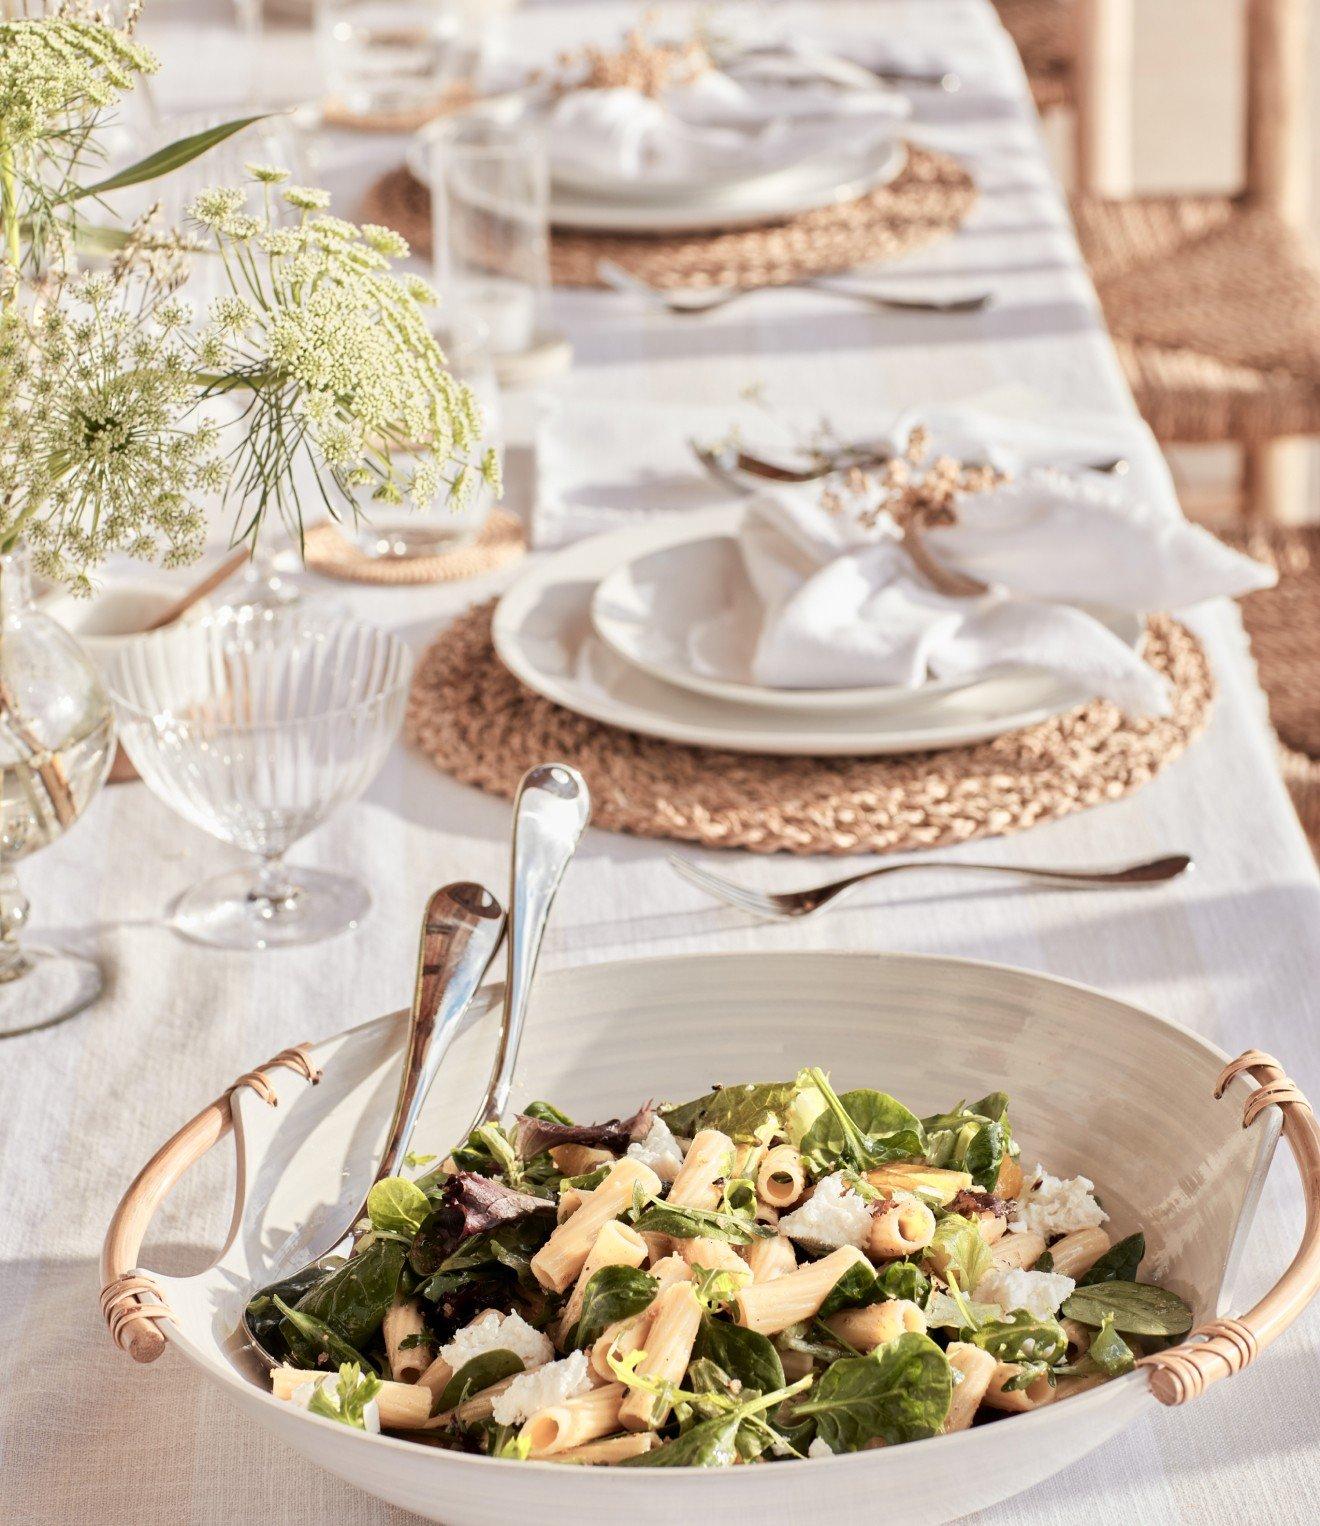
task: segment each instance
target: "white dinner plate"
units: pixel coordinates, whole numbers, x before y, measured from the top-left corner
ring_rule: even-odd
[[[897,137],[889,141],[825,154],[817,152],[798,164],[698,186],[673,183],[658,185],[638,184],[629,192],[613,186],[606,189],[551,181],[549,215],[552,225],[580,231],[667,234],[756,226],[857,198],[897,177],[907,160],[907,144]],[[448,119],[441,118],[415,133],[406,150],[406,163],[413,176],[429,187],[431,144]],[[505,117],[519,108],[508,97],[480,108]]]
[[[600,581],[621,563],[682,539],[728,533],[736,507],[652,518],[647,523],[583,540],[532,564],[500,600],[493,623],[493,643],[502,662],[527,687],[569,710],[624,729],[667,740],[746,752],[825,756],[872,755],[938,749],[983,740],[1034,723],[1083,703],[1092,696],[1056,677],[1026,672],[993,677],[948,694],[915,690],[907,700],[864,710],[843,709],[808,715],[791,707],[731,706],[727,700],[679,688],[635,667],[600,641],[591,624],[591,600]]]

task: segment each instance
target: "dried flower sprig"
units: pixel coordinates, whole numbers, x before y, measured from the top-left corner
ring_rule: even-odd
[[[968,494],[987,492],[1009,480],[1008,475],[985,463],[965,464],[948,455],[930,459],[930,437],[925,425],[912,428],[903,451],[870,470],[853,467],[822,489],[819,502],[831,514],[849,513],[862,528],[873,529],[885,516],[901,531],[911,528],[917,531],[956,523],[958,502]]]
[[[638,25],[626,33],[620,45],[613,49],[591,46],[562,53],[556,62],[574,88],[601,89],[630,88],[654,99],[670,88],[689,83],[711,68],[712,62],[705,45],[695,37],[683,43],[660,43],[646,35],[653,18],[645,13]]]

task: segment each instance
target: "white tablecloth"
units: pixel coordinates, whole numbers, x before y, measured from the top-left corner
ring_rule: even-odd
[[[460,875],[504,883],[508,805],[452,783],[400,745],[367,796],[297,848],[298,862],[357,866],[372,882],[376,907],[358,934],[308,950],[248,956],[213,952],[180,941],[164,923],[173,896],[236,856],[173,815],[141,786],[108,789],[74,833],[23,870],[35,908],[33,934],[96,949],[111,975],[96,1009],[61,1028],[0,1045],[0,1520],[33,1523],[401,1522],[409,1518],[324,1476],[244,1423],[172,1353],[145,1370],[112,1349],[97,1311],[97,1251],[109,1214],[132,1174],[163,1138],[240,1072],[289,1042],[319,1038],[407,999],[418,909],[432,886]],[[951,875],[889,881],[819,921],[768,929],[710,904],[663,866],[663,845],[591,832],[566,880],[544,955],[547,966],[682,951],[781,947],[915,950],[1006,961],[1094,984],[1192,1026],[1234,1053],[1253,1044],[1280,1055],[1304,1089],[1320,1096],[1316,954],[1320,881],[1275,770],[1263,708],[1235,611],[1217,607],[1198,617],[1222,690],[1211,731],[1156,783],[1127,800],[1007,841],[977,846],[977,855],[1034,862],[1111,862],[1186,848],[1197,856],[1196,875],[1159,893],[1059,894],[981,887]],[[1131,408],[1045,161],[1019,67],[984,0],[867,0],[828,7],[852,20],[955,39],[993,61],[995,86],[922,102],[921,136],[969,156],[984,197],[959,237],[906,262],[915,285],[992,283],[1000,301],[975,317],[942,320],[874,312],[801,291],[760,295],[701,321],[670,322],[615,294],[561,293],[556,315],[576,343],[576,367],[562,385],[581,398],[724,403],[758,379],[772,396],[819,403],[873,398],[878,408],[941,403],[1003,383],[1027,383],[1072,408]],[[1182,1411],[1162,1412],[1048,1483],[986,1514],[995,1523],[1309,1521],[1320,1486],[1319,1313],[1310,1314],[1253,1368]],[[217,1158],[189,1176],[159,1214],[143,1262],[167,1271],[199,1266],[227,1223],[228,1165]],[[233,88],[216,32],[199,44],[181,11],[161,6],[148,33],[168,56],[158,99],[196,107],[198,92]],[[349,593],[355,607],[423,645],[447,616],[490,589],[489,585]],[[517,18],[518,46],[544,55],[586,35],[608,36],[633,8],[591,3],[529,5]],[[1301,1218],[1293,1171],[1279,1162],[1249,1258],[1251,1292],[1265,1288],[1290,1257]],[[327,145],[324,179],[350,199],[398,155],[390,139],[339,136]],[[839,866],[733,856],[718,865],[765,886],[802,883]],[[309,62],[304,40],[274,36],[265,72],[291,90]]]

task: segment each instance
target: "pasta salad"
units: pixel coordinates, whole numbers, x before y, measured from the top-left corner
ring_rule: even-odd
[[[931,1437],[1040,1407],[1129,1371],[1138,1356],[1189,1331],[1193,1314],[1177,1294],[1138,1277],[1146,1246],[1141,1232],[1113,1241],[1091,1181],[1024,1170],[1002,1092],[921,1119],[883,1091],[836,1091],[815,1067],[786,1082],[721,1086],[683,1105],[643,1106],[631,1117],[584,1125],[539,1102],[507,1126],[484,1124],[443,1162],[409,1159],[424,1174],[377,1183],[352,1257],[257,1295],[247,1317],[260,1342],[286,1359],[272,1374],[274,1395],[344,1425],[504,1459],[630,1466],[724,1466],[826,1456]]]

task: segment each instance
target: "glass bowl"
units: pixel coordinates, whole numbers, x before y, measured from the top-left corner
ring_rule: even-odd
[[[413,660],[402,640],[371,625],[295,605],[287,610],[242,606],[147,636],[118,655],[109,683],[120,715],[120,741],[146,784],[178,813],[212,835],[255,856],[256,864],[209,879],[185,893],[175,909],[175,926],[206,944],[247,949],[312,943],[356,925],[370,908],[370,891],[354,875],[286,867],[283,855],[341,805],[361,795],[378,772],[401,725]]]

